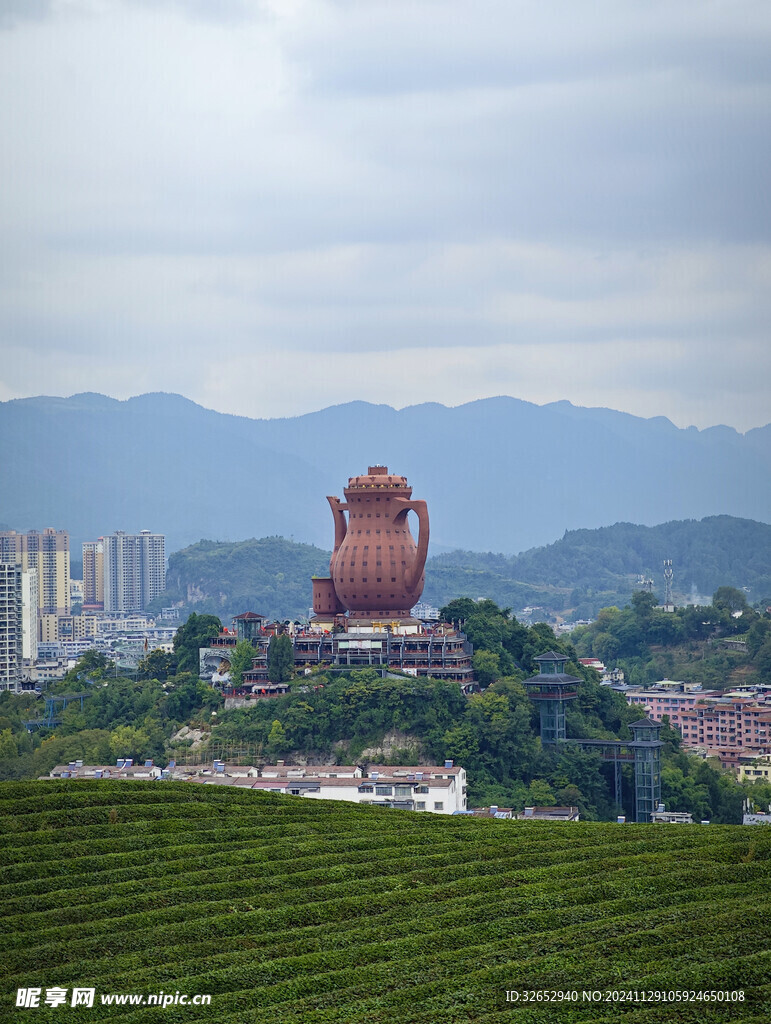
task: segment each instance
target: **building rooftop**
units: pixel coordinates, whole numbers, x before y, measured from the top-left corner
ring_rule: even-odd
[[[405,779],[410,775],[417,775],[421,773],[424,779],[430,776],[438,776],[457,775],[464,771],[463,767],[454,765],[444,766],[437,765],[407,766],[395,766],[370,764],[367,769],[370,778],[375,771],[381,777],[392,777],[398,779]]]

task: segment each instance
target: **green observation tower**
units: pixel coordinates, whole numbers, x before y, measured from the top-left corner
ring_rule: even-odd
[[[633,734],[633,742],[626,745],[634,751],[635,799],[636,822],[650,822],[652,813],[656,810],[661,797],[661,749],[663,745],[660,739],[661,724],[645,717],[628,725]]]
[[[661,724],[646,717],[629,725],[633,740],[593,739],[571,739],[566,736],[565,704],[578,697],[576,686],[581,680],[565,673],[568,656],[551,651],[532,659],[538,663],[539,673],[523,682],[531,699],[539,704],[541,744],[555,746],[566,744],[595,753],[613,765],[615,802],[620,811],[622,799],[622,764],[632,764],[634,769],[635,803],[635,821],[648,824],[661,799]]]
[[[540,715],[540,734],[543,745],[565,742],[566,734],[565,702],[578,698],[576,686],[580,681],[578,678],[564,673],[568,656],[550,651],[533,659],[538,664],[539,674],[523,681],[530,698],[539,703]]]

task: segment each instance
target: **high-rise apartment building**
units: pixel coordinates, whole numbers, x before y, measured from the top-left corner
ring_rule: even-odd
[[[165,536],[144,530],[138,536],[119,531],[103,538],[104,592],[104,611],[109,612],[131,612],[144,610],[151,601],[165,590]]]
[[[83,543],[82,547],[83,565],[83,610],[100,611],[104,609],[104,542],[102,537],[96,541]]]
[[[35,568],[22,572],[21,580],[22,592],[22,615],[23,657],[24,661],[34,662],[37,658],[40,622],[38,572]]]
[[[0,562],[0,690],[17,692],[21,689],[23,652],[22,574],[21,567],[13,561]]]
[[[33,569],[37,570],[39,607],[40,614],[68,615],[71,609],[70,588],[70,552],[68,531],[47,528],[41,532],[34,530],[24,533],[13,531],[0,531],[0,561],[19,565],[23,572]]]

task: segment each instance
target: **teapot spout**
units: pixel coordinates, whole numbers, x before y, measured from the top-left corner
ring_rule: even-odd
[[[340,502],[338,496],[326,496],[332,510],[335,527],[334,547],[330,561],[330,575],[334,576],[334,564],[337,553],[345,538],[347,531],[347,521],[344,513],[349,507],[347,503]]]

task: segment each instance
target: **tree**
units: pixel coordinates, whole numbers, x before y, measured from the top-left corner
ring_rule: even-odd
[[[186,721],[197,712],[204,708],[214,709],[223,701],[220,693],[193,675],[177,675],[170,683],[160,708],[161,715],[164,720],[170,720],[182,723]]]
[[[479,650],[474,653],[472,662],[474,674],[481,687],[485,688],[499,678],[501,674],[500,659],[499,655],[487,650]]]
[[[552,806],[556,805],[556,798],[549,784],[545,780],[539,779],[534,779],[530,784],[528,791],[529,806]]]
[[[151,756],[150,751],[151,744],[150,737],[147,731],[126,725],[120,726],[110,734],[110,745],[113,758],[130,757],[138,760]]]
[[[292,678],[294,667],[294,659],[293,646],[290,637],[285,634],[271,637],[268,649],[268,678],[275,683],[286,682]]]
[[[164,681],[170,676],[175,674],[177,670],[177,660],[175,654],[158,648],[149,652],[138,664],[137,679],[155,679],[159,681]]]
[[[633,611],[639,617],[645,619],[650,618],[652,611],[658,604],[658,600],[656,596],[646,591],[642,590],[633,593],[630,603]]]
[[[448,622],[454,624],[458,624],[472,616],[479,611],[479,604],[469,597],[454,599],[440,609],[439,614],[442,621]]]
[[[174,650],[177,656],[177,672],[192,672],[197,675],[199,671],[199,649],[208,646],[208,641],[219,634],[222,628],[221,620],[213,615],[199,615],[193,612],[182,626],[176,632],[173,642]]]
[[[747,652],[752,658],[756,655],[765,642],[771,638],[771,618],[760,618],[753,623],[747,635]]]
[[[286,733],[280,721],[277,719],[273,721],[267,740],[267,751],[270,756],[275,756],[284,752],[286,745]]]
[[[758,650],[753,659],[753,664],[760,677],[761,682],[771,682],[771,639],[768,639]]]
[[[717,609],[728,611],[729,613],[740,612],[745,612],[749,607],[744,593],[736,588],[729,586],[721,586],[715,592],[712,599],[712,606]]]
[[[251,641],[244,639],[240,639],[237,643],[230,658],[230,681],[234,687],[241,687],[243,680],[243,673],[251,668],[253,659],[255,655],[255,651]]]

